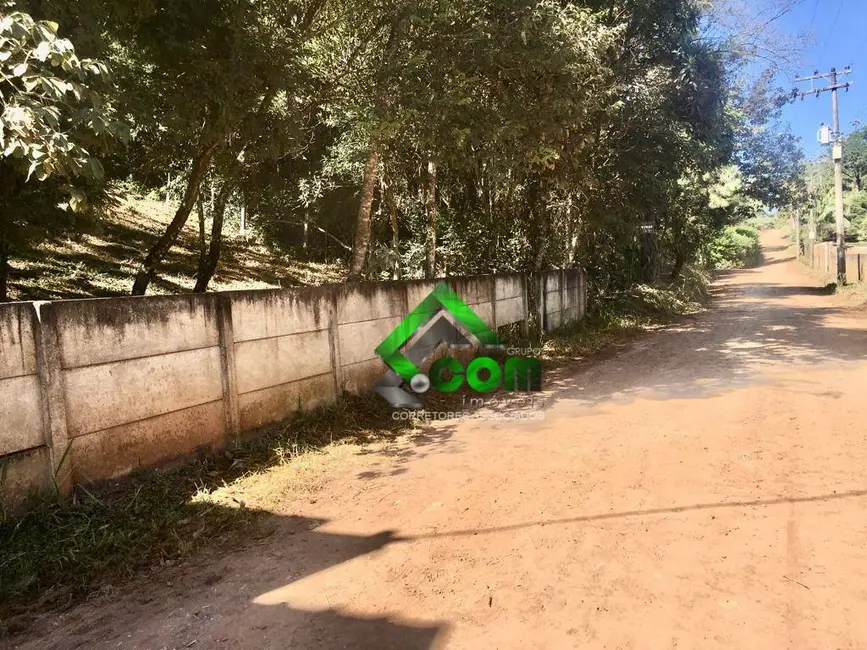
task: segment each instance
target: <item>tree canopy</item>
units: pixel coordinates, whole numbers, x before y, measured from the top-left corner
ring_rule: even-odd
[[[243,210],[248,226],[271,246],[314,259],[340,251],[351,279],[474,273],[584,265],[600,290],[665,275],[676,277],[687,264],[707,258],[707,243],[725,226],[758,210],[788,205],[800,170],[800,148],[778,119],[785,94],[773,87],[770,74],[745,82],[749,48],[716,30],[707,3],[699,0],[473,0],[158,0],[132,4],[111,0],[17,0],[2,11],[2,165],[15,167],[27,187],[50,175],[88,176],[96,193],[121,181],[144,190],[165,188],[172,177],[177,195],[174,218],[143,255],[131,290],[144,294],[192,213],[198,212],[203,251],[191,290],[204,291],[218,266],[225,212]],[[132,134],[126,147],[106,153],[106,173],[94,153],[126,129]],[[73,208],[86,196],[67,183]],[[14,257],[15,241],[0,233],[8,254]],[[73,42],[92,59],[75,59]]]

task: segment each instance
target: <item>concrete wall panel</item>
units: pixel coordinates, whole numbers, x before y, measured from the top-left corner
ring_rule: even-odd
[[[298,334],[243,342],[236,344],[235,349],[238,390],[241,394],[287,383],[305,378],[330,372],[331,364],[328,331],[317,331]]]
[[[338,326],[338,336],[340,347],[340,356],[342,365],[346,366],[376,358],[375,349],[397,326],[404,316],[396,316],[388,318],[344,324]]]
[[[235,343],[240,342],[327,329],[328,325],[328,310],[331,299],[330,288],[316,288],[316,290],[290,290],[237,292],[231,294],[233,331]]]
[[[204,448],[209,449],[225,439],[225,418],[223,402],[219,401],[199,405],[131,423],[91,433],[74,439],[72,449],[73,477],[76,482],[86,483],[120,476],[144,467],[165,463]]]
[[[334,398],[334,383],[330,373],[243,394],[240,397],[241,429],[247,431],[284,420],[298,410],[299,404],[305,409],[312,409],[324,401],[328,401]]]
[[[559,291],[560,285],[560,272],[556,271],[543,273],[545,290],[548,292]]]
[[[0,379],[14,377],[36,373],[36,359],[34,341],[34,329],[35,313],[32,303],[16,303],[0,304]]]
[[[461,300],[470,306],[491,301],[492,294],[491,287],[491,276],[474,276],[476,277],[450,279],[449,283]]]
[[[525,320],[523,296],[516,297],[498,301],[496,306],[498,326],[519,322]]]
[[[493,313],[492,304],[489,300],[488,302],[478,303],[469,305],[475,314],[483,320],[488,325],[493,328],[494,325],[493,320]]]
[[[560,303],[560,294],[559,290],[554,292],[547,292],[545,296],[545,310],[548,315],[556,311],[559,311],[561,306]]]
[[[495,276],[495,286],[496,300],[500,301],[517,297],[521,297],[523,293],[523,283],[522,276],[518,274],[512,274],[503,276]]]
[[[16,454],[0,457],[0,472],[4,477],[4,482],[0,494],[0,504],[7,507],[14,508],[19,505],[30,494],[44,493],[52,489],[53,485],[48,448],[43,446]]]
[[[57,318],[62,367],[73,368],[214,346],[218,343],[214,297],[199,295],[140,297],[65,301],[53,303]]]
[[[859,274],[858,259],[857,254],[853,254],[848,251],[846,253],[846,278],[848,282],[855,283],[859,281],[858,272]]]
[[[79,368],[65,372],[68,431],[71,437],[114,427],[123,424],[222,399],[221,366],[219,348],[213,347],[202,349]]]
[[[565,306],[570,308],[578,305],[580,297],[579,295],[580,289],[580,270],[576,269],[571,269],[564,272],[565,279],[564,298]]]
[[[365,392],[371,389],[374,384],[388,371],[388,367],[378,358],[376,358],[347,366],[342,369],[343,375],[343,389],[354,394]]]
[[[407,314],[418,306],[434,289],[440,281],[436,280],[431,281],[425,280],[419,281],[410,281],[406,283],[405,291],[406,291],[408,309]]]
[[[548,314],[548,330],[550,331],[560,326],[562,322],[562,312],[556,311]]]
[[[43,431],[41,393],[37,375],[27,375],[0,380],[0,455],[16,452],[45,444]]]
[[[406,294],[405,288],[401,285],[363,283],[352,285],[346,285],[338,290],[337,297],[337,316],[339,324],[343,324],[398,316],[402,319],[407,315]]]

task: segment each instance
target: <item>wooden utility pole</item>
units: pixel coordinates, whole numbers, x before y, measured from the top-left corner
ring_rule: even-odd
[[[808,226],[808,232],[807,236],[809,244],[809,251],[804,253],[809,255],[809,264],[812,268],[814,264],[814,251],[817,232],[816,229],[816,211],[815,188],[815,168],[811,166],[810,171],[810,176],[808,180],[808,199],[809,203]]]
[[[795,209],[793,216],[794,235],[796,247],[796,259],[801,257],[801,243],[800,220],[800,209]]]
[[[847,67],[842,71],[838,72],[835,68],[831,68],[830,72],[820,74],[817,69],[812,76],[796,77],[796,82],[811,81],[811,90],[800,93],[802,101],[806,95],[813,95],[817,97],[824,92],[831,92],[832,106],[833,129],[830,134],[829,142],[835,167],[835,194],[837,249],[837,284],[844,284],[846,276],[846,261],[844,225],[843,174],[842,141],[839,124],[838,99],[838,90],[842,88],[848,91],[851,82],[838,83],[838,74],[851,74],[851,69]],[[812,88],[812,81],[829,78],[830,84],[817,88]]]

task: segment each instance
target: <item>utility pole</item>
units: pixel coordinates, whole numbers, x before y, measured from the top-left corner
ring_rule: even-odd
[[[831,144],[832,156],[835,167],[835,194],[837,249],[837,284],[844,284],[846,276],[846,262],[844,228],[843,173],[842,142],[839,123],[838,104],[838,90],[842,88],[848,92],[851,82],[838,83],[837,74],[850,74],[851,70],[848,66],[842,71],[838,72],[835,68],[831,68],[830,72],[820,74],[817,69],[812,76],[796,77],[796,82],[811,81],[811,89],[800,94],[802,101],[806,95],[814,95],[818,97],[823,92],[831,92],[833,127],[829,142],[822,141],[823,144]],[[821,79],[829,79],[830,83],[824,87],[814,88],[812,82]]]
[[[796,247],[796,259],[801,257],[801,243],[800,220],[801,219],[800,208],[795,208],[793,215],[793,219],[794,235]]]
[[[809,246],[809,264],[812,269],[814,262],[814,251],[816,236],[816,226],[815,215],[816,211],[814,189],[815,182],[814,179],[815,169],[811,166],[808,184],[809,210],[808,234]]]

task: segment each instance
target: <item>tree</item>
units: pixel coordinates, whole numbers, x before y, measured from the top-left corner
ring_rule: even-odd
[[[861,191],[864,187],[863,182],[867,174],[867,127],[863,127],[858,130],[850,134],[845,138],[843,147],[844,151],[844,171],[852,180],[856,191]]]
[[[29,14],[16,11],[0,16],[0,164],[0,300],[8,300],[9,260],[16,244],[26,238],[40,218],[21,202],[33,183],[62,179],[59,189],[65,194],[68,208],[73,211],[84,211],[88,199],[82,188],[71,183],[77,178],[101,181],[104,175],[102,164],[93,154],[107,140],[126,137],[124,124],[115,120],[111,105],[105,102],[102,91],[112,83],[109,68],[98,60],[77,58],[72,42],[57,37],[58,24],[47,21],[34,21]],[[42,205],[43,210],[51,212],[51,206]]]
[[[185,190],[173,219],[150,249],[136,275],[132,294],[144,294],[192,211],[205,176],[216,156],[244,140],[250,118],[278,101],[294,110],[283,116],[291,122],[309,117],[309,75],[304,71],[305,43],[311,38],[324,0],[285,2],[274,0],[250,3],[239,0],[165,1],[134,17],[119,33],[128,39],[118,62],[123,67],[128,101],[124,106],[138,127],[137,145],[159,151],[183,152],[187,156]]]

